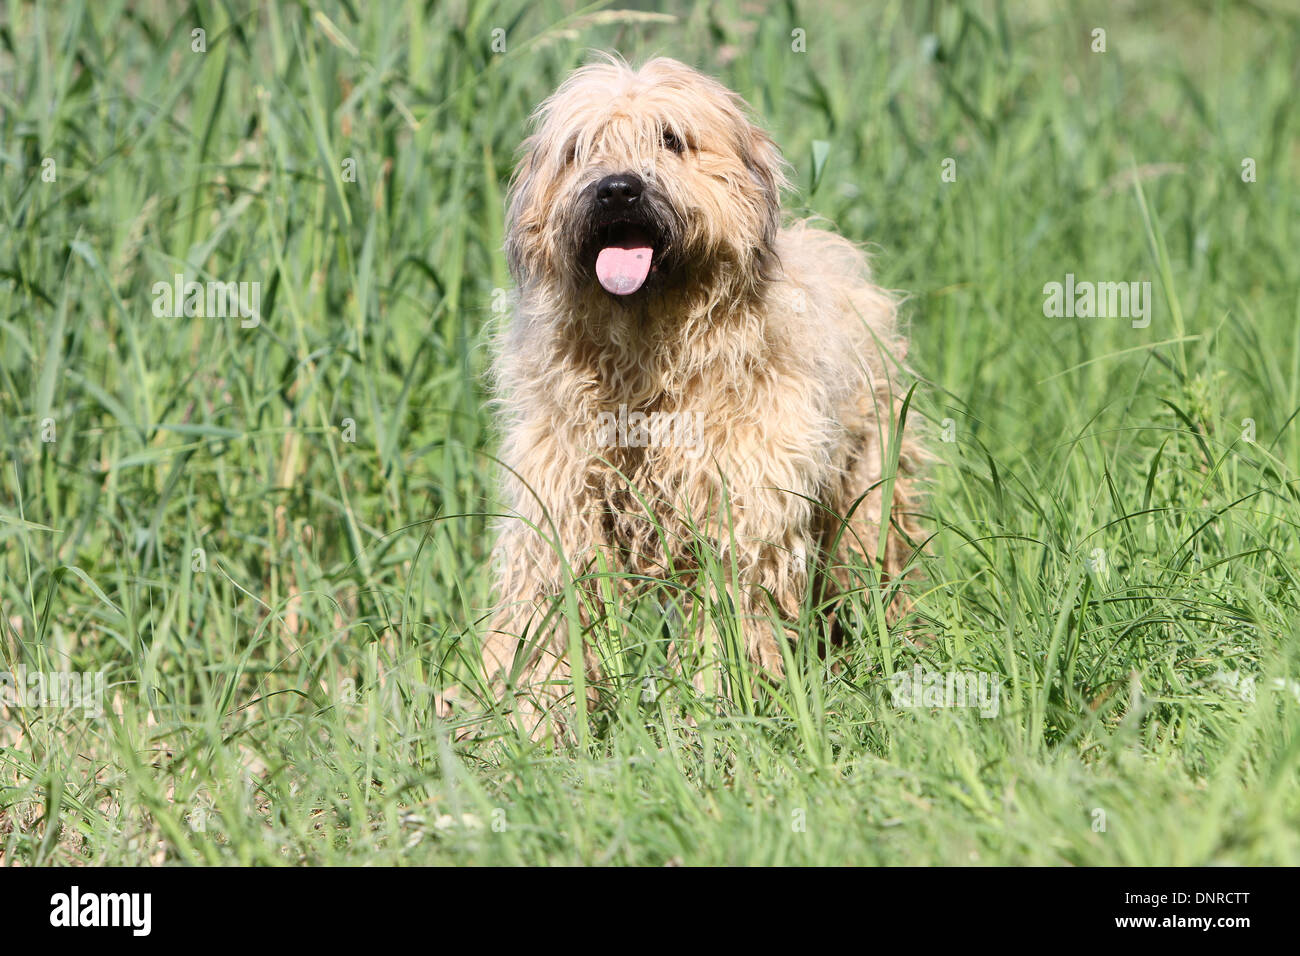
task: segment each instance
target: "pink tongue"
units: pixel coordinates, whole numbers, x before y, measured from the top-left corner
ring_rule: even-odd
[[[653,249],[649,246],[637,246],[626,248],[615,246],[607,246],[599,252],[596,262],[596,274],[603,288],[616,295],[626,295],[636,292],[646,280],[652,263]]]

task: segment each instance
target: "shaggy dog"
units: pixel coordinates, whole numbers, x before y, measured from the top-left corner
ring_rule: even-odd
[[[623,580],[652,579],[697,567],[701,541],[731,575],[725,586],[749,658],[773,675],[782,672],[780,619],[796,616],[815,566],[831,567],[831,546],[879,569],[882,581],[900,575],[908,558],[916,445],[895,435],[901,403],[896,374],[905,351],[891,297],[871,283],[865,257],[846,239],[804,224],[781,227],[785,163],[771,138],[748,119],[745,102],[716,81],[674,60],[659,58],[635,70],[613,59],[576,70],[539,108],[508,198],[506,253],[518,290],[517,307],[497,346],[493,380],[503,421],[503,495],[507,512],[496,528],[497,607],[481,649],[484,669],[497,694],[514,697],[534,729],[559,697],[570,693],[571,621],[555,609],[564,594],[595,593],[601,571],[624,572]],[[853,586],[847,565],[831,570],[840,590]],[[576,601],[582,627],[590,626],[592,602]],[[587,677],[598,677],[589,641],[584,652]]]

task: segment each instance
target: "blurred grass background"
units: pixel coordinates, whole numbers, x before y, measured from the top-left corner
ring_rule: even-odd
[[[119,3],[0,2],[0,545],[0,669],[105,671],[110,705],[101,719],[53,709],[0,708],[0,859],[7,863],[1300,863],[1300,625],[1297,621],[1300,305],[1297,77],[1300,13],[1292,3],[689,3],[579,6],[556,3]],[[494,438],[483,395],[484,342],[508,282],[501,253],[503,191],[531,108],[593,50],[672,55],[717,75],[747,98],[796,168],[792,214],[816,214],[875,249],[880,284],[906,292],[922,415],[938,450],[913,622],[936,637],[924,647],[872,631],[833,674],[808,653],[766,705],[705,700],[678,680],[646,707],[641,675],[614,673],[583,745],[538,749],[506,732],[465,743],[433,715],[432,694],[461,675],[486,607]],[[893,707],[887,676],[915,666],[992,672],[1003,684],[1000,713]],[[1043,317],[1043,286],[1070,273],[1090,281],[1152,281],[1152,324]],[[186,278],[261,282],[261,319],[155,317],[152,286]]]

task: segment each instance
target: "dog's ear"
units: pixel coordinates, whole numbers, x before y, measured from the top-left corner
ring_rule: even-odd
[[[762,208],[762,244],[766,252],[773,248],[780,223],[781,191],[787,184],[785,172],[785,161],[775,143],[767,133],[753,124],[746,122],[741,131],[740,155],[757,189]]]

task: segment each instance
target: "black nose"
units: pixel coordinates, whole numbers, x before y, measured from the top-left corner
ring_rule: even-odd
[[[629,209],[639,200],[643,190],[642,180],[634,174],[628,173],[609,175],[598,182],[596,188],[596,199],[602,209],[611,212],[617,212]]]

